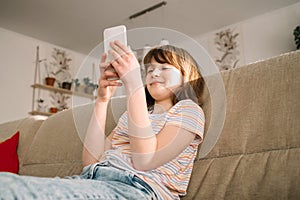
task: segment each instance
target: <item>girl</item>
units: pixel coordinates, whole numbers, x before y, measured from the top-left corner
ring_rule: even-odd
[[[202,140],[204,128],[204,114],[200,106],[204,82],[202,77],[193,58],[184,50],[170,45],[153,48],[148,53],[144,59],[146,70],[146,87],[144,88],[141,76],[139,63],[132,52],[117,41],[111,43],[112,49],[109,53],[113,56],[114,60],[110,62],[106,61],[107,54],[103,54],[100,66],[101,75],[99,79],[98,95],[95,103],[93,115],[90,120],[85,139],[82,158],[84,167],[81,175],[69,177],[64,179],[54,178],[42,178],[1,173],[0,179],[2,183],[0,189],[0,198],[9,199],[108,199],[178,199],[186,193],[198,146]],[[127,98],[127,110],[121,117],[116,127],[106,139],[104,134],[107,108],[109,101],[117,87],[122,84],[114,78],[120,78],[126,89]]]
[[[106,58],[104,53],[100,67],[101,75],[99,82],[98,97],[95,104],[94,115],[88,128],[83,155],[83,164],[91,171],[91,164],[100,162],[117,169],[123,173],[129,173],[140,181],[139,184],[149,197],[157,199],[179,199],[179,195],[185,195],[192,169],[198,146],[202,140],[204,128],[204,113],[199,106],[204,85],[204,81],[193,58],[183,49],[168,45],[154,48],[148,52],[144,59],[146,70],[146,86],[144,91],[138,62],[132,52],[116,40],[111,45],[113,50],[109,52],[115,60],[110,63],[105,62]],[[104,136],[106,108],[116,86],[121,86],[120,82],[116,81],[116,77],[121,79],[125,86],[127,97],[127,110],[119,120],[118,124],[105,142]],[[112,67],[115,70],[106,70]]]

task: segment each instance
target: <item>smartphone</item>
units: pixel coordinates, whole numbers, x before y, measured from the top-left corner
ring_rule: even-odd
[[[113,60],[112,56],[108,54],[108,52],[111,48],[109,44],[112,41],[118,40],[123,44],[126,46],[127,46],[127,41],[126,26],[124,25],[118,25],[120,26],[109,27],[111,28],[106,28],[103,33],[104,41],[104,52],[108,55],[107,60],[109,62]]]

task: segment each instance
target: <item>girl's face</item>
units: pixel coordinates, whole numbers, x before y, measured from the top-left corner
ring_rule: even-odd
[[[166,100],[171,100],[175,90],[182,85],[182,82],[183,78],[181,72],[176,68],[172,65],[168,64],[163,64],[156,62],[153,58],[150,65],[147,67],[146,82],[147,88],[150,94],[155,100],[156,101]]]

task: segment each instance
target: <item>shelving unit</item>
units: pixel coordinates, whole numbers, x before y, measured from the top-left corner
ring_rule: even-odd
[[[70,90],[47,85],[37,83],[30,86],[34,89],[35,92],[35,89],[42,90],[47,90],[53,92],[57,92],[69,95],[73,95],[82,97],[89,98],[92,100],[95,99],[95,95],[94,97],[93,95],[79,92],[73,91]],[[50,116],[56,113],[44,112],[43,112],[36,110],[35,109],[35,98],[33,98],[33,107],[31,112],[29,112],[29,114],[34,115],[39,115]]]
[[[33,88],[32,99],[32,111],[28,113],[31,115],[39,115],[50,116],[56,113],[46,112],[48,111],[43,112],[36,108],[37,100],[38,99],[40,99],[40,94],[41,90],[43,90],[51,92],[57,92],[63,94],[69,95],[73,95],[86,98],[93,100],[96,99],[94,95],[81,92],[74,91],[54,86],[44,85],[46,84],[41,84],[40,69],[40,63],[46,59],[40,60],[39,55],[39,47],[37,46],[36,56],[35,69],[34,80],[34,84],[30,86]]]
[[[71,95],[79,96],[93,99],[94,97],[94,96],[89,94],[73,91],[61,88],[50,86],[42,84],[34,84],[32,85],[31,86],[31,87],[36,88],[52,91],[57,92],[63,93]]]

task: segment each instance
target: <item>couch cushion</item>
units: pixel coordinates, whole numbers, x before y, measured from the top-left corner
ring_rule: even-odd
[[[46,165],[52,164],[53,168],[50,169],[52,173],[48,172],[49,175],[56,176],[61,171],[69,171],[64,167],[63,163],[74,163],[74,168],[78,168],[80,170],[81,163],[81,159],[82,143],[77,133],[73,118],[72,111],[70,110],[66,110],[54,115],[50,117],[42,124],[37,133],[29,149],[24,158],[23,165],[19,172],[20,174],[33,175],[46,176],[39,173],[46,168],[43,167]],[[32,166],[27,165],[35,165],[38,169],[31,171],[27,169],[32,169]],[[56,168],[55,165],[63,166],[60,169]],[[80,171],[75,171],[78,173]],[[40,172],[36,173],[33,172]]]
[[[216,158],[202,159],[196,162],[193,171],[187,194],[182,200],[189,199],[226,199],[230,200],[235,199],[258,199],[262,200],[269,199],[299,199],[300,195],[299,189],[300,157],[300,148],[294,148],[287,150],[277,150],[241,155],[235,155]]]
[[[7,122],[0,124],[0,141],[3,141],[9,138],[15,134],[18,130],[18,128],[24,119],[18,119],[20,120],[16,120]]]
[[[19,173],[26,175],[45,176],[50,177],[57,176],[61,177],[80,173],[82,168],[81,160],[83,144],[86,132],[92,113],[94,103],[76,107],[56,114],[48,118],[40,127],[33,141],[27,154],[26,154],[22,168]],[[107,135],[114,128],[118,119],[125,109],[125,102],[123,98],[114,98],[110,103],[108,108],[106,130]]]
[[[42,116],[30,116],[26,118],[19,124],[18,129],[20,132],[19,144],[18,148],[18,152],[20,164],[20,168],[22,168],[23,161],[24,157],[28,150],[39,128],[46,118]]]
[[[12,137],[4,141],[0,141],[0,171],[5,172],[18,173],[19,169],[19,161],[17,153],[17,148],[19,140],[19,132],[16,132]]]
[[[30,146],[37,131],[43,122],[46,118],[42,116],[29,116],[29,117],[22,119],[4,123],[0,125],[0,140],[2,141],[10,137],[15,133],[18,131],[20,132],[18,149],[17,151],[19,159],[20,164],[20,168],[22,168],[23,158],[26,153],[27,153],[28,149]]]

